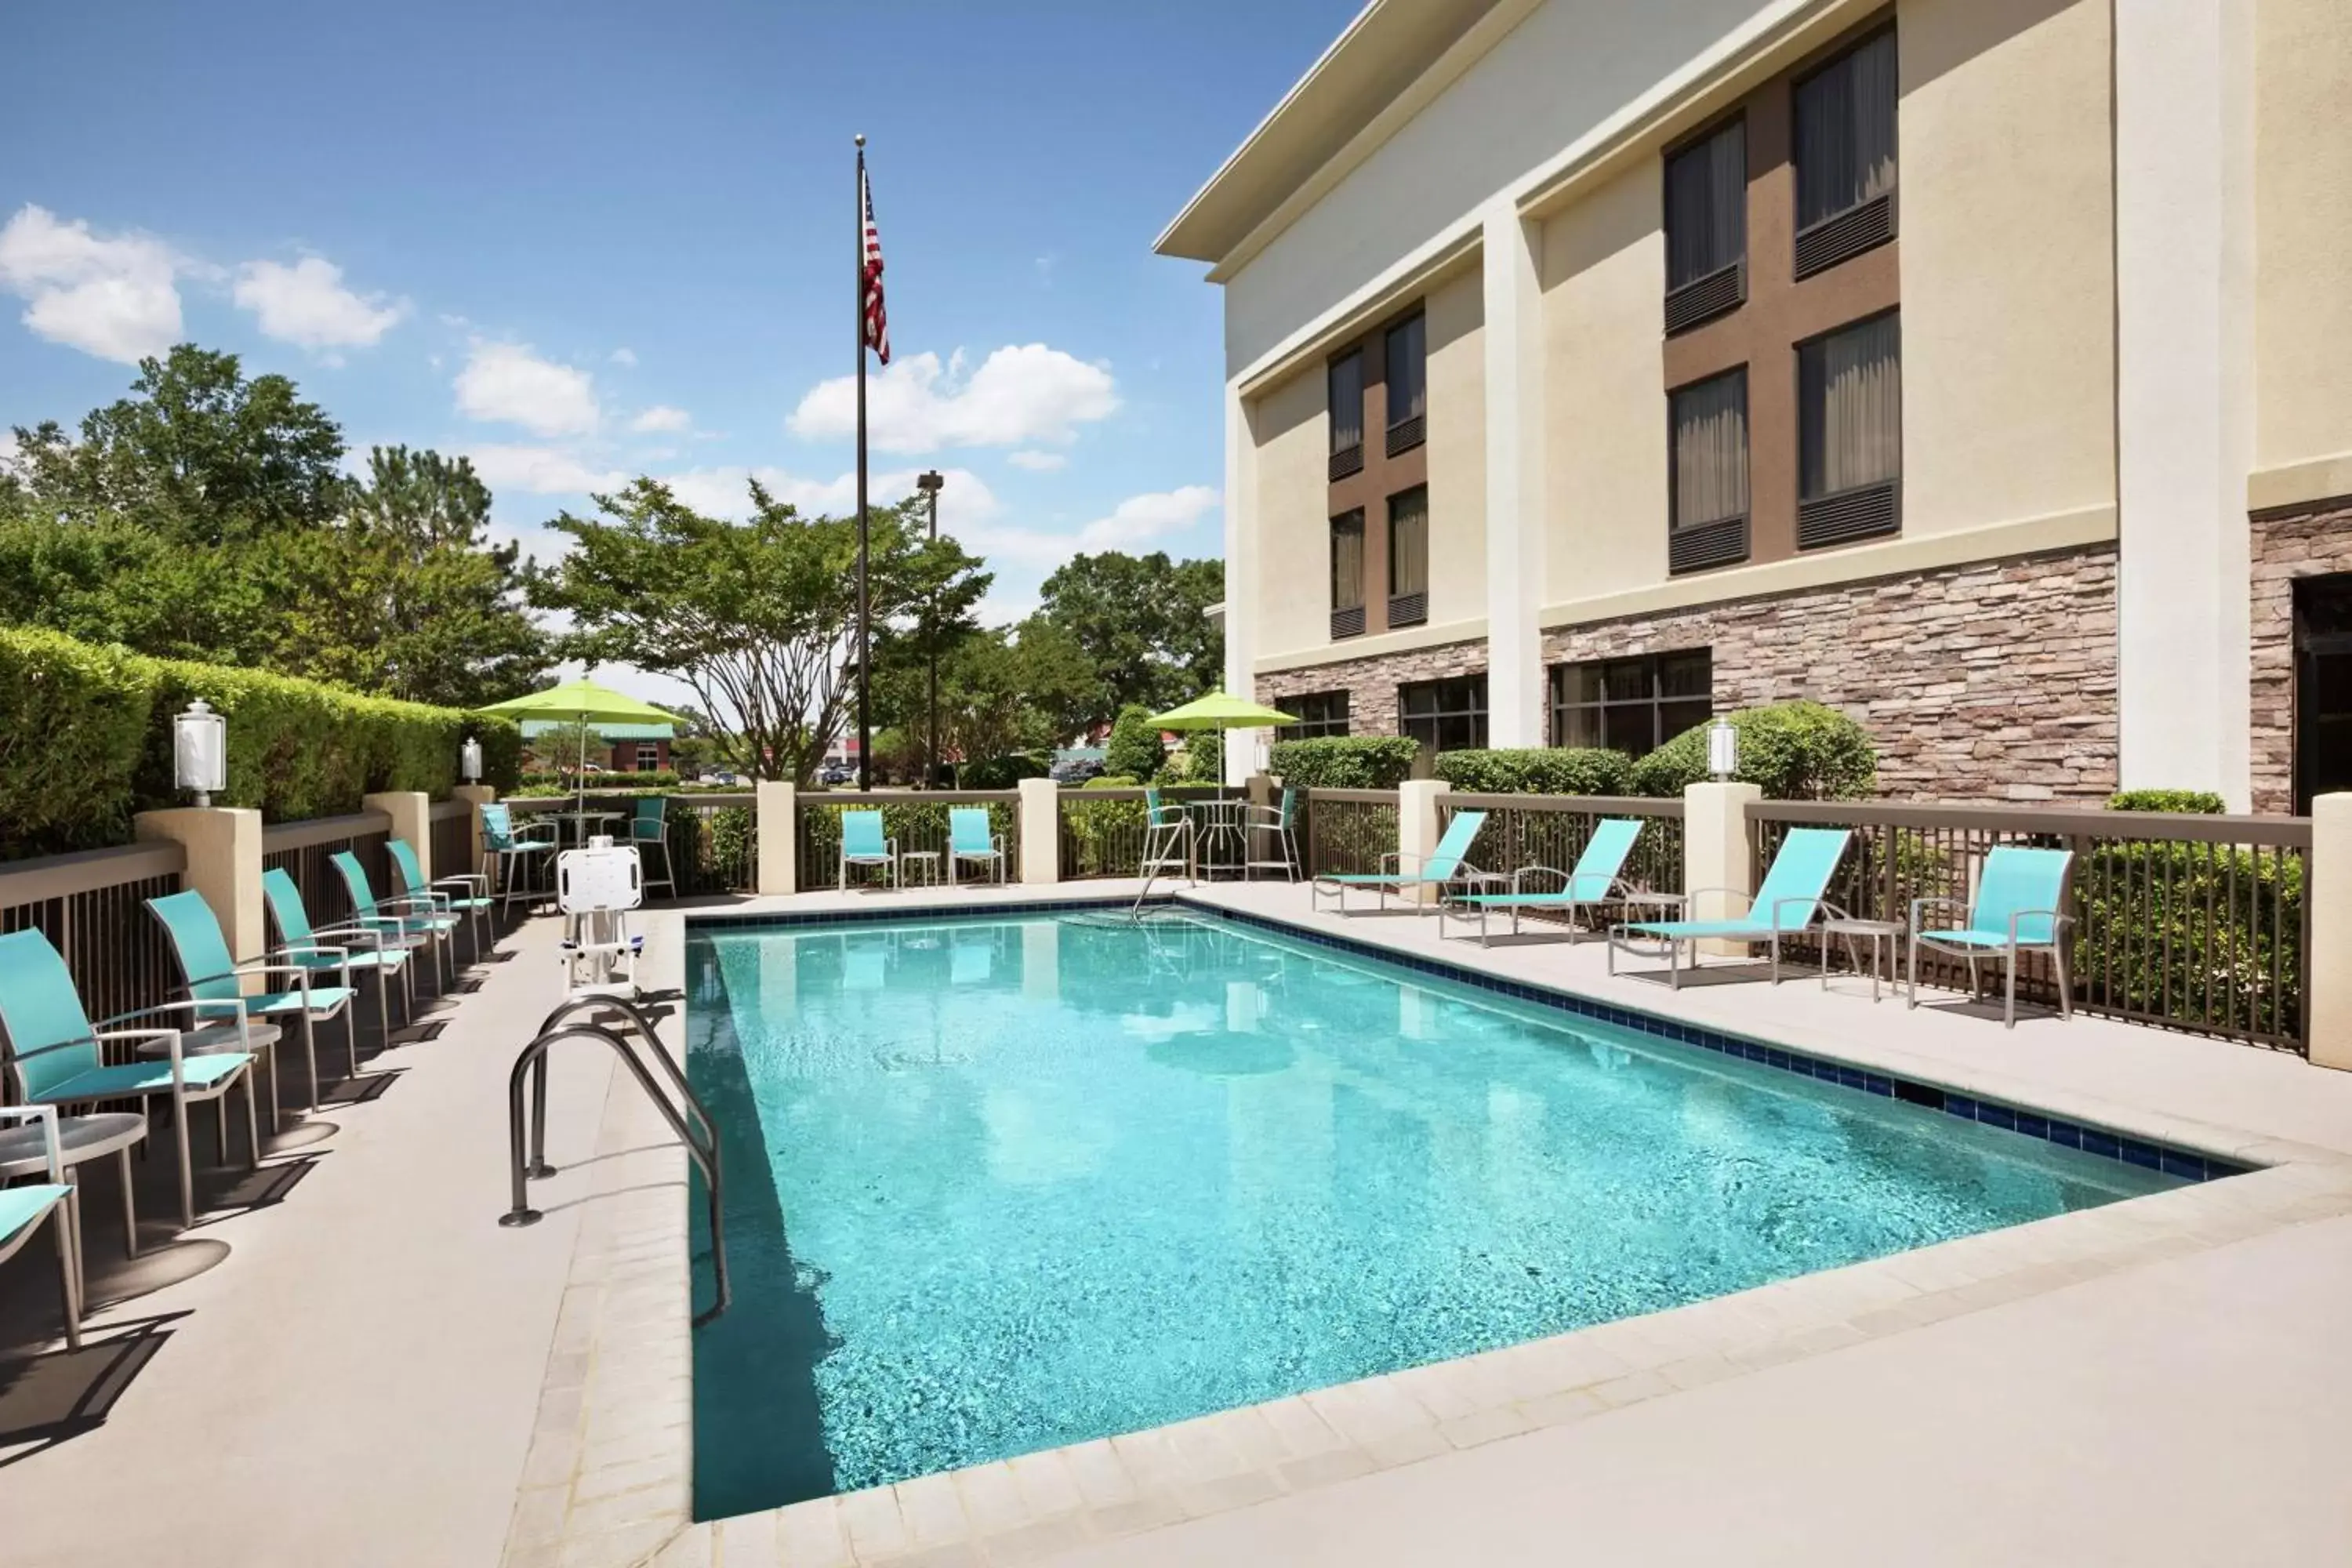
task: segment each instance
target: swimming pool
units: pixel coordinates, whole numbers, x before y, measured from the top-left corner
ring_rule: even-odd
[[[1811,1271],[2167,1188],[2177,1177],[1210,917],[1118,926],[1038,914],[772,929],[697,928],[689,942],[688,1072],[720,1125],[735,1306],[695,1334],[696,1514],[715,1518],[1136,1429],[1720,1295]]]

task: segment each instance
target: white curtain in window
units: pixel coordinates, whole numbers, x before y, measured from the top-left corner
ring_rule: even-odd
[[[1427,592],[1428,499],[1426,487],[1417,487],[1390,499],[1390,595],[1401,595]]]
[[[1896,107],[1898,82],[1895,36],[1890,31],[1870,41],[1798,87],[1794,106],[1798,176],[1798,224],[1801,229],[1895,189],[1896,171]]]
[[[1748,452],[1745,374],[1737,372],[1677,391],[1672,399],[1673,527],[1683,528],[1743,515],[1748,510]]]
[[[1335,454],[1361,444],[1363,414],[1363,361],[1360,352],[1331,363],[1328,378],[1330,426],[1330,450]]]
[[[1425,415],[1425,317],[1417,315],[1390,331],[1386,339],[1387,421],[1391,427]]]
[[[1666,173],[1668,289],[1678,289],[1738,261],[1744,256],[1746,172],[1743,121],[1735,121],[1706,140],[1676,154],[1668,163]]]
[[[1364,534],[1362,512],[1358,511],[1332,521],[1331,532],[1332,568],[1331,604],[1334,610],[1356,609],[1364,604]]]
[[[1901,404],[1899,318],[1891,312],[1801,347],[1800,360],[1801,411],[1801,491],[1809,499],[1897,478],[1901,471]]]

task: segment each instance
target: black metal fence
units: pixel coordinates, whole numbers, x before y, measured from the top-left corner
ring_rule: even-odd
[[[1021,826],[1018,791],[927,791],[919,793],[828,791],[796,794],[796,873],[799,888],[808,891],[835,886],[841,879],[842,814],[855,810],[880,810],[885,837],[901,857],[910,880],[993,879],[995,872],[975,861],[951,868],[949,857],[951,807],[976,807],[987,810],[992,836],[999,839],[1005,856],[1004,880],[1018,880]],[[850,886],[877,878],[878,872],[853,868]]]
[[[365,874],[372,892],[380,900],[400,891],[393,878],[387,848],[391,819],[382,812],[363,812],[348,816],[270,826],[263,833],[263,868],[287,869],[301,893],[304,905],[314,927],[339,924],[351,921],[354,912],[344,881],[332,867],[331,857],[339,851],[350,850]]]
[[[1455,794],[1439,796],[1441,831],[1457,811],[1484,811],[1486,817],[1466,858],[1479,871],[1507,875],[1543,867],[1565,874],[1574,868],[1599,823],[1607,818],[1638,818],[1643,825],[1620,874],[1635,890],[1676,894],[1684,890],[1684,810],[1681,799]],[[1553,890],[1561,885],[1557,879],[1529,884],[1536,890]]]
[[[1790,828],[1800,826],[1846,826],[1855,835],[1828,898],[1857,918],[1907,921],[1915,899],[1971,900],[1986,854],[2002,844],[2072,850],[2066,907],[2073,916],[2069,964],[2073,1005],[2087,1012],[2305,1052],[2304,965],[2308,936],[2305,884],[2311,834],[2308,818],[2237,816],[1871,804],[1769,802],[1748,806],[1759,879]],[[2051,1005],[2058,999],[2055,972],[2045,957],[2031,956],[2019,967],[2019,994]],[[1921,983],[1966,986],[1967,961],[1922,952]]]
[[[1397,849],[1399,841],[1398,791],[1316,789],[1307,792],[1300,840],[1308,875],[1375,873],[1382,869],[1382,858]]]
[[[694,792],[667,793],[663,838],[677,898],[753,892],[757,888],[758,829],[755,792]],[[516,798],[507,802],[520,820],[550,819],[556,821],[561,843],[579,843],[581,834],[609,833],[619,844],[628,841],[642,795],[590,794],[583,808],[576,796]],[[659,860],[649,858],[645,865],[647,876],[659,876]],[[656,898],[673,896],[669,889],[656,889]]]
[[[169,1000],[181,987],[179,966],[161,925],[144,906],[146,900],[180,891],[186,852],[177,843],[145,843],[57,856],[15,863],[0,873],[0,931],[41,931],[62,956],[76,983],[86,1014],[94,1021]]]
[[[1140,877],[1149,820],[1146,791],[1139,786],[1099,789],[1068,789],[1058,792],[1057,802],[1059,877],[1064,880]],[[1158,791],[1162,802],[1171,804],[1216,799],[1222,792],[1213,785],[1167,786]]]

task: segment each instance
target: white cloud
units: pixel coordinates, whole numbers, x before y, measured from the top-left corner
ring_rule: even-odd
[[[1000,347],[967,375],[961,353],[943,365],[936,353],[902,359],[868,382],[868,418],[871,445],[884,451],[922,453],[948,447],[1005,447],[1072,441],[1080,425],[1106,418],[1120,405],[1110,372],[1040,343]],[[819,384],[807,394],[787,421],[791,431],[805,439],[852,436],[856,426],[854,378],[843,377]]]
[[[634,367],[638,363],[638,360],[633,350],[624,346],[613,351],[609,357],[611,363],[626,367]]]
[[[631,422],[630,430],[640,433],[684,431],[691,427],[691,416],[686,410],[667,405],[656,405],[642,412]]]
[[[1076,553],[1134,550],[1190,529],[1219,505],[1219,491],[1205,486],[1187,486],[1172,491],[1145,493],[1121,501],[1109,515],[1090,521],[1074,532],[1050,532],[1037,530],[980,528],[963,531],[962,536],[971,549],[991,560],[1040,567],[1056,566]]]
[[[9,472],[16,468],[20,448],[16,438],[12,429],[0,427],[0,472]]]
[[[856,506],[856,477],[854,471],[826,481],[802,477],[772,466],[729,466],[698,468],[660,477],[679,501],[705,515],[738,521],[750,517],[749,481],[757,479],[776,500],[791,504],[807,515],[850,516]],[[982,479],[965,468],[945,469],[940,512],[942,530],[961,534],[996,517],[1002,505]],[[893,504],[915,494],[916,469],[869,475],[868,503],[877,506]]]
[[[1068,460],[1066,455],[1031,449],[1021,449],[1010,453],[1006,460],[1013,466],[1032,471],[1044,472],[1058,470],[1066,467]]]
[[[455,383],[457,410],[472,419],[517,424],[544,437],[583,434],[595,430],[601,416],[592,376],[584,371],[542,359],[526,345],[477,342]]]
[[[27,203],[0,230],[0,286],[28,301],[22,321],[37,335],[105,359],[127,363],[164,353],[182,337],[181,303],[175,282],[182,260],[160,240],[132,233],[101,237],[82,219],[66,224],[44,208]]]
[[[410,310],[406,300],[392,300],[381,293],[362,295],[344,286],[341,268],[320,257],[304,257],[291,266],[267,260],[248,262],[239,268],[232,295],[236,305],[253,313],[263,334],[316,352],[374,345]]]
[[[557,447],[495,444],[471,447],[467,453],[479,477],[495,491],[521,491],[536,494],[582,494],[614,491],[627,484],[629,476],[618,470],[598,470],[575,455]]]

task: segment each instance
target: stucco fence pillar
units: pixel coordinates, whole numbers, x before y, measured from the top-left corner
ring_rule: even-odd
[[[182,887],[201,894],[219,922],[234,959],[242,963],[263,956],[268,949],[261,877],[263,869],[263,821],[258,809],[228,807],[185,807],[141,812],[133,819],[134,837],[141,841],[171,841],[180,844],[187,855]]]
[[[2310,917],[2308,945],[2305,953],[2309,1058],[2314,1064],[2352,1071],[2352,792],[2317,795],[2312,803],[2312,842],[2305,886]]]
[[[761,895],[789,895],[797,892],[797,809],[796,786],[789,781],[759,781],[755,787],[755,837],[757,847],[756,890]]]
[[[1446,781],[1412,778],[1400,784],[1398,817],[1398,873],[1410,874],[1428,860],[1442,836],[1439,821],[1441,798],[1451,790]],[[1407,900],[1418,903],[1436,903],[1439,890],[1423,887],[1403,889],[1402,895]],[[1475,844],[1467,863],[1477,865]]]
[[[1032,778],[1018,780],[1018,805],[1020,825],[1019,879],[1024,884],[1050,885],[1059,881],[1060,812],[1060,786],[1051,778]]]
[[[364,809],[383,812],[391,818],[390,838],[406,841],[414,849],[426,884],[444,872],[433,864],[430,823],[431,803],[429,795],[422,791],[393,791],[366,794],[362,799]]]
[[[1685,792],[1685,889],[1694,895],[1685,910],[1685,919],[1726,921],[1747,913],[1753,883],[1754,840],[1747,815],[1747,805],[1763,798],[1759,785],[1741,783],[1701,783],[1687,786]],[[1698,944],[1700,952],[1715,956],[1743,957],[1748,950],[1744,942],[1710,940]]]
[[[483,807],[497,801],[496,787],[481,784],[458,784],[452,789],[452,798],[467,803],[469,806],[467,862],[462,870],[478,875],[486,870],[488,857],[485,849],[482,821]],[[458,868],[436,868],[435,876],[457,875]]]

